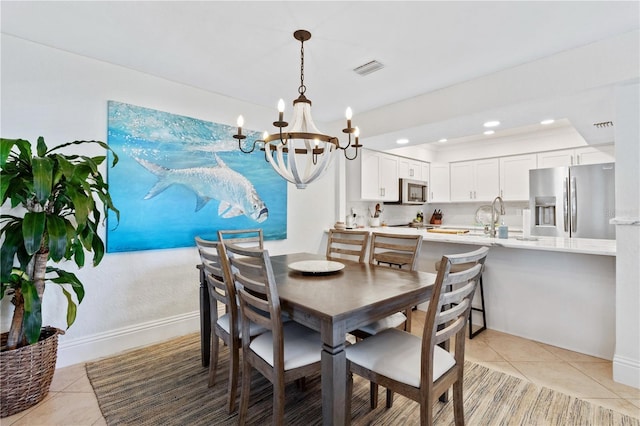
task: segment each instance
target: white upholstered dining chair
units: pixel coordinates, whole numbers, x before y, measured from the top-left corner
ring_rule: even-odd
[[[433,403],[453,385],[454,422],[458,426],[464,425],[463,382],[465,344],[465,333],[472,300],[489,248],[483,247],[472,252],[447,256],[443,256],[428,308],[422,338],[398,329],[388,329],[345,348],[349,370],[348,385],[348,410],[350,410],[354,374],[385,387],[390,391],[399,393],[420,403],[420,425],[432,425]],[[453,264],[474,263],[471,268],[454,273],[449,272]],[[387,399],[387,407],[392,406],[392,399]]]
[[[210,340],[211,346],[209,365],[208,387],[215,386],[219,354],[220,339],[229,347],[228,408],[229,413],[235,412],[239,367],[239,352],[241,347],[240,314],[236,298],[236,293],[232,283],[228,278],[229,272],[225,271],[220,259],[218,248],[220,245],[218,241],[207,240],[200,237],[194,237],[198,249],[207,286],[209,295],[211,330]],[[251,324],[249,334],[254,336],[266,330],[255,324]],[[224,306],[224,315],[219,313]]]
[[[387,233],[380,233],[374,232],[371,236],[370,240],[369,255],[369,263],[381,266],[405,268],[412,271],[416,270],[422,242],[422,235],[406,235]],[[403,312],[398,312],[382,319],[366,325],[352,332],[353,335],[359,338],[365,338],[376,334],[386,329],[399,327],[403,326],[404,331],[411,331],[411,307],[409,307]]]
[[[257,370],[273,384],[273,425],[283,425],[285,399],[284,395],[285,383],[303,378],[311,374],[320,372],[321,348],[320,334],[293,321],[283,322],[277,287],[270,259],[267,250],[245,248],[226,242],[219,246],[222,264],[229,264],[224,268],[232,272],[232,279],[239,295],[243,336],[248,334],[250,321],[264,327],[269,330],[251,339],[242,339],[243,359],[241,398],[239,413],[239,424],[243,425],[246,421],[249,403],[252,367]]]

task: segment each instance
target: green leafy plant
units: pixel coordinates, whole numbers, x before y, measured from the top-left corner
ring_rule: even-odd
[[[3,209],[7,203],[18,215],[0,214],[2,244],[0,252],[1,298],[10,295],[14,310],[5,350],[9,350],[37,342],[42,328],[42,300],[46,283],[58,284],[67,300],[66,309],[67,329],[76,320],[77,306],[84,298],[85,291],[83,285],[74,273],[48,265],[49,260],[55,263],[72,260],[79,269],[85,265],[85,253],[93,252],[93,266],[97,266],[104,257],[105,246],[98,232],[99,223],[106,218],[109,210],[113,210],[119,222],[119,211],[114,207],[108,190],[108,186],[98,168],[107,156],[92,157],[62,154],[57,150],[75,145],[97,144],[113,153],[112,167],[116,165],[118,157],[105,142],[97,141],[75,141],[48,148],[43,138],[39,136],[36,147],[36,154],[32,155],[32,145],[29,141],[20,139],[0,139],[0,190]]]

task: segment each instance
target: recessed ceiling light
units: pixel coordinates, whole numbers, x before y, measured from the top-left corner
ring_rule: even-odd
[[[493,130],[488,130],[483,132],[485,136],[486,135],[491,135],[495,133],[495,131]]]
[[[438,142],[442,143],[447,142],[447,139],[445,138],[441,138],[443,139],[438,140]]]
[[[484,127],[490,128],[491,127],[496,127],[500,125],[500,121],[494,120],[496,121],[488,121],[484,123]]]
[[[548,125],[554,123],[555,120],[553,119],[545,119],[540,122],[541,125]]]
[[[410,140],[402,138],[404,139],[399,139],[395,142],[398,144],[406,144],[410,142],[408,141]]]

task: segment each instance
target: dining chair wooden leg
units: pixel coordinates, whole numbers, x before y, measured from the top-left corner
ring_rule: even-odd
[[[217,368],[218,361],[219,355],[219,340],[218,336],[212,333],[210,337],[211,343],[209,369],[208,387],[212,387],[215,385]]]
[[[405,322],[405,325],[404,330],[408,332],[409,333],[411,333],[412,321],[412,310],[413,309],[409,308],[405,311],[405,315],[407,318]]]
[[[297,389],[302,392],[303,391],[305,390],[306,386],[305,376],[301,378],[295,380],[297,381],[295,381]]]
[[[230,350],[231,363],[229,371],[228,386],[228,413],[230,414],[234,412],[236,407],[236,402],[238,382],[239,370],[239,349],[236,345],[232,344]]]
[[[284,412],[285,396],[284,389],[285,385],[284,381],[284,377],[277,377],[274,382],[273,387],[273,415],[272,424],[278,426],[283,424]]]
[[[352,415],[351,412],[352,405],[353,389],[353,374],[349,370],[351,369],[347,368],[347,398],[345,411],[346,415],[347,424],[350,424]]]
[[[421,403],[420,412],[420,426],[433,426],[433,399],[429,398]]]
[[[250,392],[251,376],[251,366],[247,361],[243,361],[242,381],[241,396],[239,411],[238,424],[242,426],[246,423],[246,417],[248,409]]]
[[[387,389],[386,392],[386,408],[392,408],[394,397],[394,392],[391,390]]]
[[[454,421],[456,426],[464,426],[465,423],[464,418],[463,388],[462,383],[462,379],[458,379],[453,385],[453,399],[454,417]]]
[[[378,400],[378,384],[373,382],[370,382],[370,407],[372,410],[376,408],[377,408]]]

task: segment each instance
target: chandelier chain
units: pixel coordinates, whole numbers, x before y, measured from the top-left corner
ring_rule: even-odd
[[[300,85],[298,91],[300,95],[304,96],[304,95],[306,91],[306,87],[304,84],[304,42],[305,41],[301,40],[301,57],[300,78]]]

